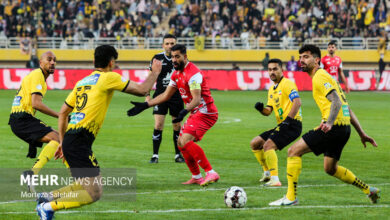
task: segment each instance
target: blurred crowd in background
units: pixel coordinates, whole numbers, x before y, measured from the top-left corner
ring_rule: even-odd
[[[115,37],[119,38],[136,36],[141,37],[160,37],[167,33],[174,34],[179,37],[192,37],[196,36],[217,37],[266,38],[272,41],[279,41],[283,38],[293,38],[303,42],[306,38],[321,37],[374,37],[388,34],[390,30],[390,17],[385,0],[281,0],[277,1],[267,0],[126,0],[2,0],[0,6],[0,36],[13,37],[37,37],[90,38]]]

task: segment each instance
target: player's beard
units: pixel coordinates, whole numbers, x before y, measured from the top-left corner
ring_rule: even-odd
[[[302,68],[303,72],[305,72],[309,73],[313,68],[312,68],[307,64],[305,64],[305,68],[303,65]]]
[[[175,62],[173,63],[174,65],[175,70],[181,71],[184,70],[184,62]]]
[[[55,67],[51,67],[53,68],[48,68],[47,72],[50,74],[54,74],[55,70]]]

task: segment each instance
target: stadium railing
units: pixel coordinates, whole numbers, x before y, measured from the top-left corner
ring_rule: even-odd
[[[178,43],[186,45],[190,49],[200,48],[209,49],[244,50],[269,49],[286,49],[295,50],[305,43],[310,43],[318,46],[322,49],[326,49],[328,42],[332,40],[336,41],[340,49],[357,50],[373,50],[378,48],[379,38],[362,38],[358,37],[354,38],[316,38],[306,39],[304,43],[302,43],[293,38],[284,38],[279,41],[272,41],[268,38],[233,38],[221,37],[219,38],[204,38],[200,45],[195,45],[196,41],[195,38],[178,38]],[[104,44],[109,44],[114,46],[119,49],[160,49],[162,44],[162,38],[127,37],[122,39],[110,38],[88,38],[78,39],[74,38],[46,37],[39,37],[37,40],[37,45],[39,49],[93,49],[97,46]],[[9,49],[15,49],[20,47],[20,38],[14,37],[8,38],[0,38],[0,48]]]

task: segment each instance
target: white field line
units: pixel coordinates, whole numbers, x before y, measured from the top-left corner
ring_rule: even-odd
[[[224,191],[228,188],[209,188],[205,187],[205,188],[186,190],[169,190],[150,192],[139,192],[135,194],[137,195],[152,194],[162,194],[181,193],[196,192],[217,191]],[[350,186],[350,184],[317,184],[315,185],[298,185],[298,188],[321,187],[341,187]],[[284,189],[288,187],[286,186],[274,187],[252,186],[246,186],[248,187],[243,187],[241,188],[248,189]],[[0,205],[5,204],[17,203],[26,202],[32,202],[36,200],[12,200],[14,201],[10,201],[0,202]],[[118,194],[102,194],[105,196],[115,196],[132,195],[135,193],[122,193]],[[372,184],[375,186],[381,186],[390,185],[390,183],[380,183],[376,184]]]
[[[305,206],[296,206],[274,207],[259,207],[247,208],[235,209],[227,208],[205,209],[179,209],[157,210],[142,210],[138,211],[132,210],[103,210],[99,211],[99,210],[93,211],[95,210],[73,211],[59,211],[55,213],[60,214],[71,214],[94,213],[126,213],[130,214],[143,213],[167,213],[190,212],[219,212],[234,211],[257,210],[269,210],[292,209],[317,209],[321,208],[332,209],[339,209],[362,208],[390,208],[390,205],[383,204],[385,205],[339,205],[341,206],[333,205],[321,205],[315,206],[317,205]],[[28,211],[30,212],[0,212],[0,215],[8,215],[15,214],[13,215],[24,214],[36,214],[36,212]]]

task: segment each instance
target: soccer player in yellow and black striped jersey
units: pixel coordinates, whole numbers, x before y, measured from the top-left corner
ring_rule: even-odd
[[[58,125],[60,141],[60,147],[64,157],[69,164],[71,173],[74,178],[79,179],[75,183],[52,192],[48,194],[40,194],[39,203],[37,206],[38,215],[47,217],[51,219],[57,210],[73,208],[79,207],[96,201],[102,196],[102,185],[93,183],[101,183],[101,177],[98,163],[92,149],[92,144],[102,125],[109,105],[113,95],[114,91],[120,91],[140,96],[144,96],[149,92],[161,71],[162,66],[161,61],[155,60],[152,65],[152,72],[142,84],[138,84],[134,82],[122,78],[118,73],[112,72],[117,58],[118,54],[114,47],[107,45],[103,45],[95,48],[94,59],[95,71],[88,76],[77,82],[73,90],[68,96],[60,111]],[[60,195],[64,193],[78,195],[72,198],[56,198],[49,195]],[[71,113],[71,120],[67,124],[67,117]]]
[[[346,183],[354,185],[363,191],[374,204],[379,198],[379,189],[369,186],[357,177],[348,169],[338,164],[342,151],[350,136],[350,123],[358,133],[365,148],[367,141],[377,148],[375,140],[367,135],[362,128],[356,116],[349,106],[344,93],[337,82],[324,70],[319,68],[321,53],[319,48],[313,45],[305,45],[299,50],[300,56],[300,61],[304,72],[307,72],[312,79],[312,87],[313,97],[321,112],[322,120],[320,126],[304,134],[301,139],[292,145],[288,152],[287,170],[288,188],[286,196],[269,204],[274,206],[291,205],[298,204],[296,193],[298,181],[302,166],[302,155],[312,152],[316,155],[324,154],[324,169],[326,173],[337,178]]]
[[[58,113],[47,106],[43,103],[43,98],[47,90],[46,80],[50,75],[54,73],[56,65],[56,56],[50,51],[43,53],[40,59],[40,68],[34,70],[23,79],[20,87],[13,101],[9,122],[9,123],[14,134],[29,144],[29,152],[26,157],[35,158],[37,152],[36,147],[42,147],[43,143],[48,143],[41,152],[31,170],[26,171],[22,174],[27,175],[37,174],[44,165],[52,158],[53,158],[59,144],[59,136],[57,132],[35,117],[36,110],[53,117],[58,118]],[[35,191],[31,185],[28,190]]]
[[[255,157],[263,168],[264,172],[263,176],[260,180],[260,182],[265,182],[264,186],[281,186],[278,176],[278,159],[275,150],[281,150],[300,136],[302,129],[302,116],[300,108],[301,104],[301,100],[299,96],[297,87],[294,82],[288,79],[283,77],[282,61],[279,59],[272,59],[268,61],[268,71],[270,79],[276,84],[268,89],[268,101],[265,107],[263,103],[257,102],[254,107],[262,114],[266,116],[270,115],[274,110],[278,126],[274,128],[264,132],[252,140],[250,144]]]

